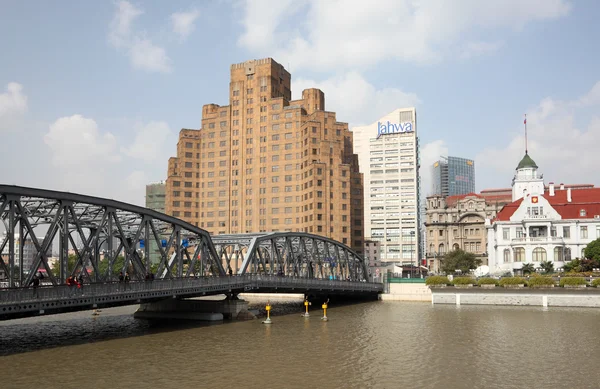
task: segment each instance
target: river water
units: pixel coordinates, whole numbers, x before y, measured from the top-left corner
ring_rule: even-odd
[[[1,389],[24,388],[179,388],[445,388],[600,388],[600,338],[598,329],[600,310],[591,309],[433,305],[424,303],[373,302],[330,308],[328,312],[329,322],[321,322],[322,311],[314,310],[308,320],[300,316],[301,304],[295,314],[273,315],[273,325],[260,324],[263,319],[206,326],[157,326],[132,318],[133,307],[107,309],[94,318],[87,312],[0,322],[0,385]]]

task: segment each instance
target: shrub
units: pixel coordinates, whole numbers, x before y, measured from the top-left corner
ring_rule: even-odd
[[[528,284],[530,287],[535,286],[546,286],[555,285],[555,283],[554,279],[550,277],[538,276],[537,277],[533,277],[529,279]]]
[[[476,284],[476,282],[473,278],[469,277],[455,277],[452,282],[453,285],[463,285]]]
[[[426,285],[446,285],[450,284],[448,277],[444,276],[431,276],[426,279]]]
[[[584,277],[565,277],[560,279],[559,286],[563,287],[566,285],[586,285],[587,283]]]
[[[497,285],[498,283],[499,282],[495,279],[490,277],[486,277],[478,280],[478,285]]]
[[[592,281],[591,286],[595,287],[599,287],[600,285],[600,278],[597,278]]]
[[[505,277],[501,279],[500,278],[499,284],[500,286],[509,285],[518,285],[522,284],[525,285],[528,283],[521,277]]]

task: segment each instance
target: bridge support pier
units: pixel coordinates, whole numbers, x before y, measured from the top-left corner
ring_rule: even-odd
[[[147,319],[174,320],[220,321],[225,320],[250,320],[256,318],[253,314],[248,311],[248,302],[243,300],[209,300],[193,299],[187,300],[169,299],[159,301],[140,305],[139,309],[134,314],[134,318]]]

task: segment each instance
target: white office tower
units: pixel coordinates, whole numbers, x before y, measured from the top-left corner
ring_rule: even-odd
[[[419,148],[417,134],[416,111],[414,107],[395,110],[372,124],[353,128],[354,152],[358,155],[360,171],[364,174],[364,212],[365,240],[381,241],[381,261],[418,265],[420,256],[420,233]]]

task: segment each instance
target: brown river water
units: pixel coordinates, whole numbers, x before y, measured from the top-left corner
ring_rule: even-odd
[[[214,325],[156,325],[131,318],[135,306],[103,310],[96,318],[85,312],[0,322],[0,389],[25,388],[179,388],[527,388],[600,388],[600,309],[469,306],[433,306],[427,303],[373,302],[329,308],[327,322],[321,321],[322,311],[313,309],[310,318],[300,317],[301,305],[297,302],[297,313],[273,316],[273,325],[260,324],[263,319]]]

